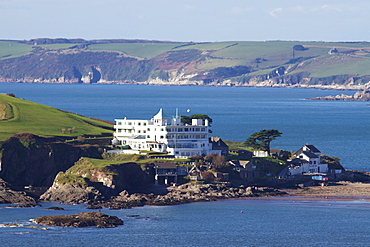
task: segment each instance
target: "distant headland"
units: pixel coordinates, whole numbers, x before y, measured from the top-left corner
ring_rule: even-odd
[[[362,90],[369,87],[370,73],[366,68],[369,61],[370,47],[370,42],[324,42],[274,41],[259,42],[243,41],[217,42],[178,42],[147,40],[108,39],[103,40],[64,39],[39,38],[30,40],[0,40],[0,82],[25,83],[65,83],[98,84],[131,84],[176,85],[250,87],[281,87],[349,90]]]
[[[362,91],[364,92],[357,92],[353,95],[348,95],[344,94],[333,96],[317,97],[311,98],[307,98],[307,100],[313,100],[332,101],[370,101],[370,89],[366,89]]]

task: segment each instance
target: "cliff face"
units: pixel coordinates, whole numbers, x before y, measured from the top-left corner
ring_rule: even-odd
[[[63,203],[94,203],[105,199],[109,199],[111,196],[118,195],[122,190],[134,192],[145,189],[150,185],[148,181],[147,174],[135,163],[110,164],[107,160],[105,165],[94,165],[88,158],[81,158],[75,165],[64,172],[60,172],[55,179],[53,184],[40,198],[41,200],[48,201],[55,201]]]
[[[51,186],[56,175],[61,171],[65,171],[69,168],[82,156],[100,158],[101,156],[97,146],[86,145],[82,146],[72,145],[54,141],[56,140],[40,137],[35,135],[22,133],[24,134],[17,134],[0,144],[0,159],[1,163],[0,172],[0,177],[13,186],[26,186],[30,185],[35,186],[46,187]]]

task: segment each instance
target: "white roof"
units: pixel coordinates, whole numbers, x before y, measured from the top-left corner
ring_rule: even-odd
[[[161,107],[159,111],[153,118],[154,119],[164,119],[165,118],[164,115],[163,110]]]

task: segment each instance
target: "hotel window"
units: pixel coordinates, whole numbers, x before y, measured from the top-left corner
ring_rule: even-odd
[[[146,126],[146,123],[144,121],[143,125]]]
[[[128,122],[128,125],[132,125],[132,123],[130,122]]]
[[[120,129],[118,129],[118,133],[121,133],[122,130]]]
[[[121,122],[117,122],[118,126],[119,125],[123,124]]]
[[[139,122],[138,125],[139,126],[142,124]]]

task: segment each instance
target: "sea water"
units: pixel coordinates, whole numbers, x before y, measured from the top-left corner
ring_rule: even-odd
[[[365,201],[340,202],[330,201],[239,200],[226,200],[222,201],[195,203],[173,206],[149,206],[120,210],[114,210],[102,209],[101,212],[117,216],[124,221],[124,225],[115,228],[101,229],[95,227],[81,228],[42,226],[38,229],[28,228],[37,225],[29,220],[42,215],[71,214],[87,211],[84,205],[61,205],[53,203],[44,203],[42,207],[34,208],[6,208],[0,205],[0,231],[0,246],[368,246],[370,239],[370,203]],[[44,209],[51,206],[59,206],[64,207],[65,211],[53,211]],[[19,227],[4,227],[3,223],[16,223]]]
[[[194,203],[175,206],[149,206],[120,210],[101,209],[102,212],[120,217],[124,222],[123,226],[108,229],[47,227],[48,230],[27,228],[36,225],[30,220],[39,216],[61,214],[73,214],[87,211],[84,205],[62,205],[54,203],[44,203],[39,208],[8,208],[4,205],[0,206],[0,246],[368,246],[370,242],[370,202],[363,200],[342,202],[334,201],[252,200],[226,200],[224,201]],[[369,107],[367,102],[333,102],[309,101],[304,98],[355,92],[276,88],[242,88],[118,85],[21,84],[0,83],[0,93],[14,93],[17,97],[88,116],[112,121],[122,117],[147,119],[153,116],[161,107],[170,118],[179,109],[180,115],[198,114],[208,114],[213,120],[212,135],[228,140],[243,141],[252,133],[260,130],[274,128],[284,133],[272,143],[272,148],[282,148],[286,150],[296,150],[306,143],[313,144],[325,154],[340,157],[346,169],[369,170]],[[53,206],[65,207],[65,211],[52,211],[44,209]],[[4,227],[8,223],[16,223],[19,227]],[[127,217],[131,215],[139,215],[139,217]]]
[[[211,135],[220,137],[225,140],[244,141],[253,133],[263,129],[277,129],[284,134],[271,143],[272,148],[279,148],[290,151],[295,151],[306,144],[313,144],[324,154],[331,156],[339,157],[343,166],[347,169],[370,171],[370,109],[369,102],[337,101],[318,101],[304,100],[311,97],[343,94],[354,94],[354,91],[329,91],[310,89],[271,88],[219,87],[169,86],[134,85],[92,85],[70,84],[22,84],[0,83],[0,93],[14,93],[17,97],[87,116],[112,121],[116,119],[125,117],[130,118],[149,119],[154,116],[161,107],[169,118],[175,115],[178,108],[179,115],[206,114],[213,119]]]

